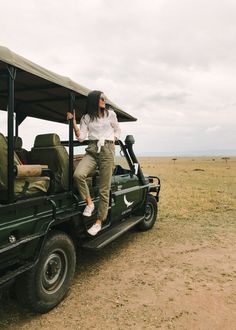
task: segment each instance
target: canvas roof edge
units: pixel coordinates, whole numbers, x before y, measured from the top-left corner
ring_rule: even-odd
[[[0,61],[4,62],[15,67],[32,74],[40,77],[41,78],[61,86],[80,94],[86,97],[91,90],[75,82],[68,77],[57,74],[51,71],[46,69],[39,65],[15,53],[8,48],[0,45]],[[123,116],[123,119],[120,121],[136,121],[137,119],[124,111],[118,107],[118,106],[108,99],[108,103],[112,108]]]

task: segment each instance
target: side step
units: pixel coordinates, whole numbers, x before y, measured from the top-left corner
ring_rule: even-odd
[[[137,217],[133,217],[125,220],[114,227],[105,231],[105,232],[88,241],[85,242],[82,246],[83,248],[91,250],[98,250],[102,248],[123,234],[136,225],[144,219],[144,216],[139,216]]]
[[[14,270],[8,272],[0,278],[0,286],[1,288],[6,284],[12,280],[18,275],[19,275],[27,270],[31,269],[35,264],[35,262],[27,262],[26,264]]]

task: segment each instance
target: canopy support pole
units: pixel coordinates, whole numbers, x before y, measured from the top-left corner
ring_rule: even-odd
[[[73,162],[74,158],[73,141],[73,120],[70,120],[69,123],[69,191],[73,191]],[[75,103],[75,94],[74,92],[70,92],[70,100],[69,111],[73,114]]]
[[[8,108],[7,106],[8,114],[8,137],[7,141],[8,145],[8,169],[7,173],[8,173],[7,179],[8,185],[8,202],[10,203],[14,201],[14,147],[14,138],[13,140],[14,132],[14,85],[16,74],[16,70],[17,69],[12,66],[8,65],[7,67],[8,71]]]
[[[19,132],[19,127],[22,122],[27,118],[27,115],[25,114],[23,114],[17,111],[17,107],[16,110],[16,116],[15,135],[18,136]]]

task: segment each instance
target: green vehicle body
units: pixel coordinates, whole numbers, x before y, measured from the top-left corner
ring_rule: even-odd
[[[89,218],[85,218],[82,214],[85,204],[74,187],[73,176],[76,154],[82,155],[88,141],[81,143],[73,140],[73,128],[71,123],[65,127],[68,131],[68,141],[61,141],[61,145],[67,148],[68,156],[67,185],[66,189],[56,190],[57,180],[54,172],[50,168],[42,170],[42,177],[49,177],[50,187],[46,193],[17,195],[14,190],[14,183],[16,179],[16,173],[14,143],[20,125],[26,117],[34,117],[54,122],[66,123],[65,114],[78,106],[81,110],[78,121],[85,110],[86,98],[89,90],[65,78],[52,73],[22,58],[3,47],[0,47],[0,109],[7,112],[7,165],[6,174],[7,190],[0,189],[0,289],[11,284],[15,285],[19,300],[36,312],[44,313],[56,306],[66,295],[73,277],[76,248],[81,248],[93,250],[99,250],[131,228],[136,227],[142,230],[151,229],[156,220],[160,186],[160,181],[158,177],[144,175],[133,150],[134,139],[132,135],[127,136],[124,142],[116,141],[116,162],[112,179],[108,217],[104,223],[102,232],[94,238],[89,237],[86,231],[96,218],[96,209],[99,199],[98,193],[99,171],[97,170],[89,180],[91,193],[95,206],[95,213]],[[135,121],[133,117],[126,113],[109,100],[108,105],[116,112],[119,121]],[[36,281],[42,282],[37,290],[33,293]],[[67,277],[67,269],[71,270]]]

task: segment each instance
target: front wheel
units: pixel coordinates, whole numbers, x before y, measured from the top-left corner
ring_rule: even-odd
[[[138,225],[138,229],[142,231],[145,231],[151,229],[154,225],[156,221],[157,217],[157,202],[154,196],[150,194],[148,194],[147,197],[146,208],[144,218]]]
[[[68,291],[74,275],[76,261],[75,248],[73,243],[69,236],[61,232],[56,231],[52,231],[48,236],[42,249],[38,263],[33,269],[27,272],[20,277],[16,284],[16,292],[18,300],[33,311],[41,313],[46,313],[62,301]]]

